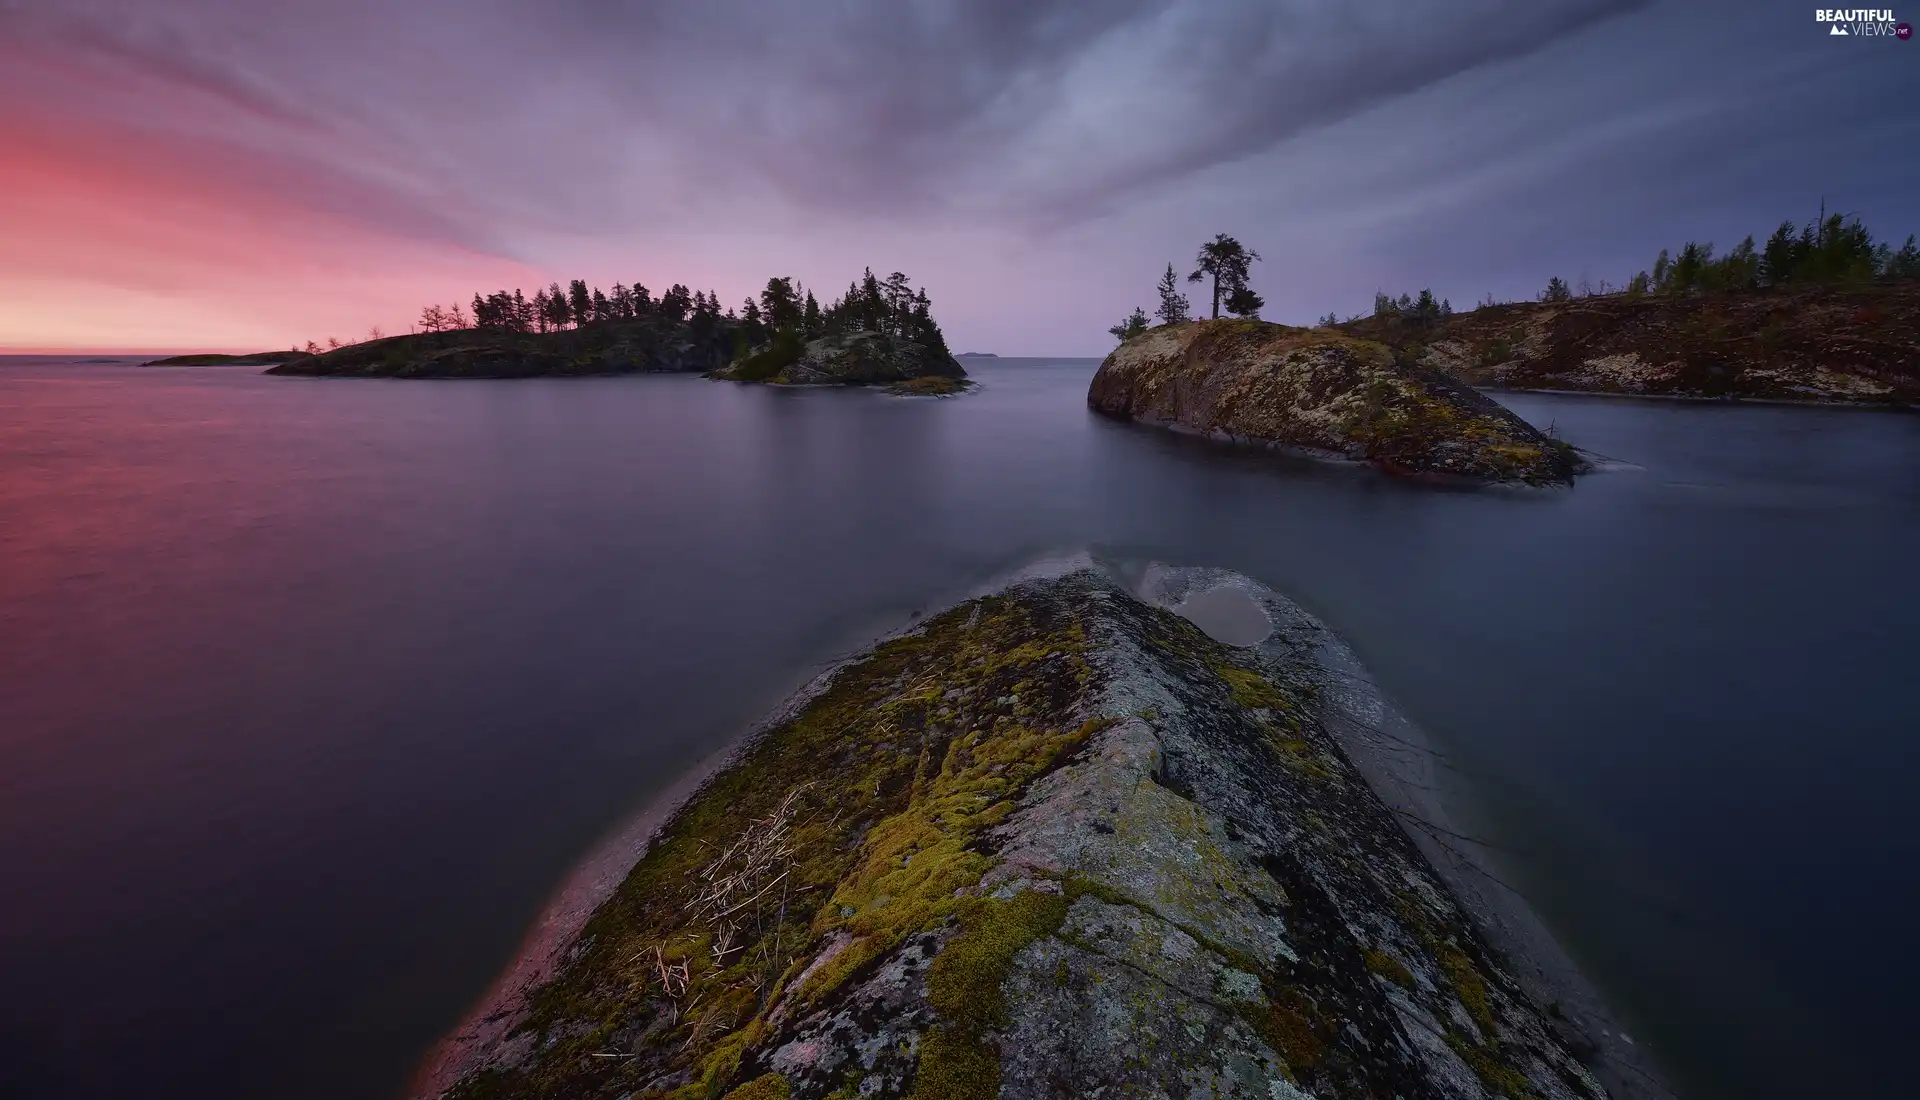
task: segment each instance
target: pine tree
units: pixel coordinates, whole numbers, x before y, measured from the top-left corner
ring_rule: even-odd
[[[802,320],[802,307],[791,277],[774,277],[769,279],[760,296],[760,314],[768,326],[777,332],[789,332],[800,328]]]
[[[1712,259],[1713,247],[1710,242],[1704,244],[1688,241],[1674,258],[1668,272],[1670,289],[1683,293],[1701,288],[1705,280],[1707,269]]]
[[[884,329],[885,319],[884,295],[879,281],[870,268],[865,269],[861,282],[859,295],[861,327],[878,331]]]
[[[1143,309],[1137,307],[1124,321],[1108,330],[1119,342],[1123,343],[1147,331],[1150,321]]]
[[[1784,220],[1770,236],[1762,249],[1760,265],[1760,276],[1763,283],[1769,286],[1779,286],[1792,281],[1800,264],[1799,242],[1793,222]]]
[[[1173,265],[1168,263],[1161,279],[1156,287],[1160,302],[1156,315],[1164,323],[1171,324],[1189,320],[1189,299],[1179,292],[1179,282]]]
[[[1910,234],[1901,249],[1891,255],[1882,269],[1882,274],[1887,277],[1903,279],[1920,278],[1920,248],[1916,248],[1916,237]]]
[[[575,279],[570,282],[567,300],[569,305],[571,322],[577,327],[589,323],[592,318],[592,303],[591,292],[584,280]]]
[[[1244,285],[1235,287],[1228,295],[1224,306],[1230,314],[1241,317],[1257,319],[1265,303],[1263,297]]]
[[[823,319],[820,306],[812,291],[808,290],[805,296],[802,317],[802,327],[805,333],[810,336],[817,336],[823,330]]]
[[[1566,302],[1571,300],[1571,293],[1567,283],[1558,276],[1552,276],[1540,298],[1541,302]]]
[[[901,272],[897,271],[891,273],[882,285],[884,317],[883,330],[894,336],[905,336],[913,304],[914,295],[908,276]]]
[[[1212,284],[1212,318],[1218,319],[1224,294],[1230,296],[1237,290],[1244,288],[1250,273],[1251,263],[1260,260],[1258,253],[1248,249],[1235,239],[1225,234],[1217,234],[1215,238],[1201,247],[1196,259],[1196,269],[1188,276],[1189,282],[1198,282],[1210,277]]]
[[[675,283],[660,297],[656,312],[675,326],[684,323],[691,307],[692,296],[688,288],[682,284]]]

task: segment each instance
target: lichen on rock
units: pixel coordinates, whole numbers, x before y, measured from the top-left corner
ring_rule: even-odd
[[[959,1098],[1054,1096],[1475,1097],[1587,1100],[1607,1095],[1486,943],[1327,729],[1327,672],[1283,626],[1257,648],[1231,647],[1088,569],[965,602],[847,665],[793,717],[768,730],[671,820],[548,982],[525,1001],[512,1038],[449,1089],[450,1097]]]
[[[1089,406],[1106,414],[1234,440],[1283,447],[1312,454],[1360,460],[1398,472],[1539,485],[1568,483],[1585,467],[1571,447],[1550,438],[1483,395],[1384,346],[1328,329],[1301,329],[1254,320],[1214,320],[1162,325],[1119,346],[1102,364],[1089,387]]]

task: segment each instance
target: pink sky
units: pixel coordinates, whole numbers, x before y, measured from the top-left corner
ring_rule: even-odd
[[[523,265],[367,224],[366,218],[331,212],[318,203],[298,164],[187,130],[140,125],[72,110],[64,96],[52,95],[0,112],[0,291],[0,348],[117,350],[202,349],[260,350],[329,337],[357,338],[375,323],[402,332],[422,302],[462,298],[476,287],[532,279]],[[35,68],[42,90],[91,86],[119,97],[143,98],[157,118],[207,109],[202,97],[161,82],[135,79],[79,59],[16,56],[0,61]]]
[[[1107,327],[1150,300],[1155,277],[1217,232],[1233,232],[1266,257],[1253,276],[1273,319],[1302,323],[1365,309],[1375,291],[1433,290],[1458,304],[1530,296],[1553,274],[1619,281],[1687,238],[1729,243],[1830,203],[1897,239],[1920,226],[1920,120],[1896,113],[1869,126],[1832,126],[1826,102],[1904,102],[1920,92],[1911,46],[1887,41],[1841,52],[1788,13],[1757,15],[1733,0],[1647,6],[1632,0],[1451,0],[1448,19],[1307,0],[1141,0],[1012,6],[855,0],[819,8],[728,0],[622,6],[576,0],[0,0],[0,350],[261,350],[407,330],[424,305],[571,279],[709,288],[734,305],[777,273],[833,296],[868,265],[924,284],[955,349],[1043,355],[1103,355]]]

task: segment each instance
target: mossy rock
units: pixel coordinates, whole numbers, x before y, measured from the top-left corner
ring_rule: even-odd
[[[1565,485],[1586,467],[1573,453],[1487,397],[1419,363],[1424,348],[1394,349],[1327,328],[1303,329],[1238,318],[1163,325],[1122,344],[1105,359],[1089,386],[1088,403],[1098,412],[1232,440],[1286,448],[1315,455],[1362,460],[1396,473],[1539,485]]]
[[[881,1096],[932,1100],[1193,1094],[1282,1100],[1473,1095],[1482,1086],[1546,1100],[1593,1100],[1605,1094],[1519,989],[1327,729],[1328,674],[1284,631],[1256,649],[1232,648],[1087,570],[967,601],[842,667],[679,810],[545,982],[512,1007],[510,1032],[451,1084],[450,1097],[663,1097],[692,1100]]]

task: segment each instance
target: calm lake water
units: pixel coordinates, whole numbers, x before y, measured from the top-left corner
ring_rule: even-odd
[[[1482,793],[1482,826],[1512,849],[1509,868],[1690,1098],[1910,1095],[1920,869],[1915,627],[1920,621],[1920,418],[1865,412],[1512,396],[1515,410],[1627,464],[1558,494],[1423,490],[1362,470],[1304,464],[1091,418],[1082,404],[1093,361],[974,360],[983,391],[951,402],[739,387],[683,377],[459,383],[285,379],[221,368],[163,370],[11,360],[0,376],[0,1096],[391,1098],[425,1049],[482,992],[555,886],[596,840],[833,655],[1030,559],[1073,549],[1235,568],[1291,594],[1347,636],[1393,697],[1465,763]]]

